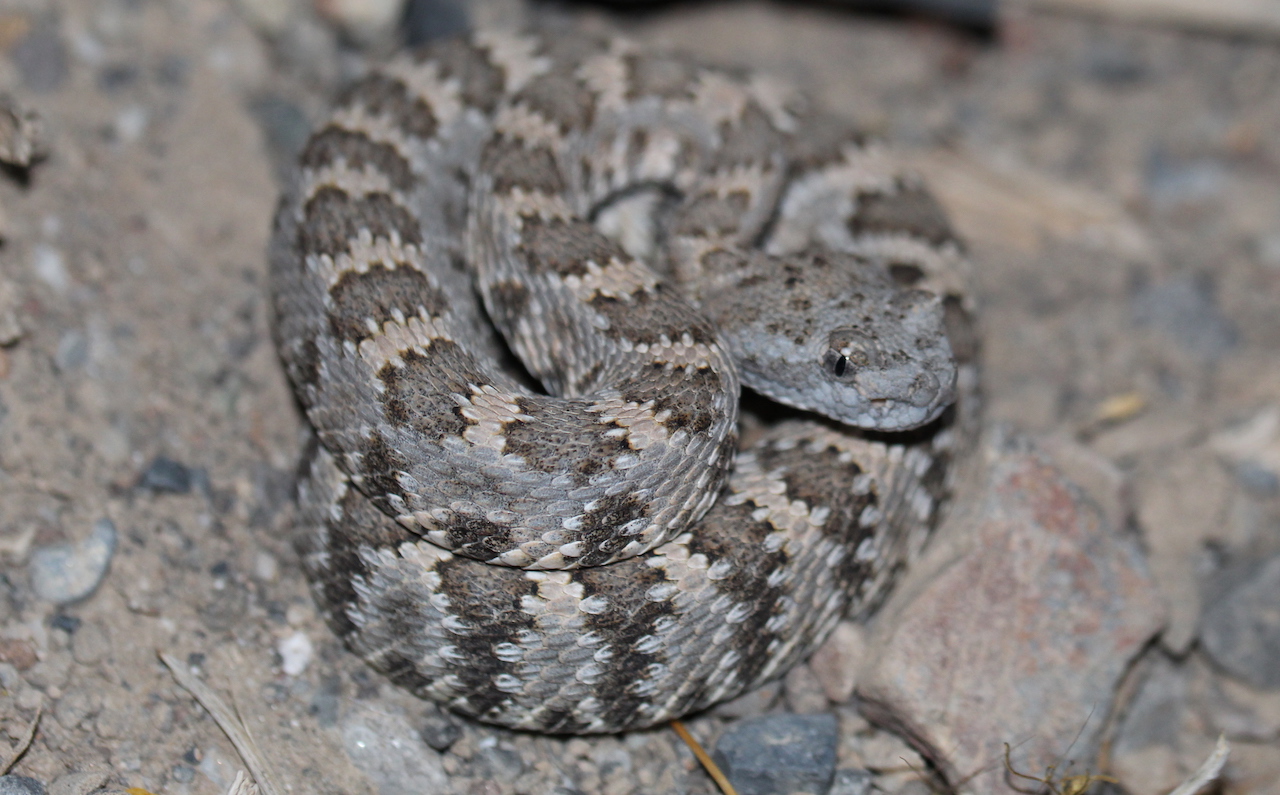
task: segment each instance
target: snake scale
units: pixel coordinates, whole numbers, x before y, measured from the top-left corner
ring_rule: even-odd
[[[965,382],[963,254],[935,200],[881,151],[776,82],[588,35],[484,32],[398,57],[353,84],[305,147],[276,218],[271,270],[278,350],[316,437],[301,466],[299,548],[319,606],[347,645],[395,683],[480,720],[551,733],[613,732],[649,726],[724,700],[782,674],[811,651],[842,616],[869,611],[935,523],[961,433],[949,405]],[[739,382],[790,407],[750,423],[752,443],[738,446]]]

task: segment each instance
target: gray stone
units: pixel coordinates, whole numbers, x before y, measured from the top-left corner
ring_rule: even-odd
[[[19,775],[5,775],[0,777],[0,795],[46,795],[46,788],[39,780],[30,777]]]
[[[1155,745],[1175,745],[1183,715],[1187,708],[1188,689],[1185,675],[1169,658],[1157,650],[1153,655],[1150,666],[1132,701],[1128,706],[1117,741],[1117,750],[1122,753]]]
[[[110,519],[99,519],[94,525],[88,537],[79,542],[53,545],[37,548],[32,552],[28,567],[33,589],[40,599],[57,604],[66,604],[85,599],[93,593],[104,578],[117,545],[117,531]]]
[[[458,0],[408,0],[403,16],[402,33],[406,43],[410,46],[417,46],[465,32],[470,26],[466,4]]]
[[[157,493],[187,494],[191,491],[193,480],[192,470],[180,462],[159,455],[150,462],[139,478],[138,487]]]
[[[70,773],[61,776],[49,786],[49,795],[86,795],[100,788],[109,776],[106,772],[98,771]]]
[[[713,756],[741,795],[785,795],[796,790],[820,794],[828,792],[835,774],[837,734],[837,720],[832,714],[810,715],[775,714],[742,721],[732,727],[719,739]]]
[[[450,792],[449,780],[442,765],[440,755],[426,746],[403,715],[362,705],[343,718],[340,728],[343,745],[349,758],[365,775],[381,795],[398,795],[409,792]]]
[[[73,636],[71,645],[73,657],[79,663],[83,665],[95,665],[110,657],[112,649],[110,638],[104,626],[96,622],[91,622],[83,625]]]
[[[858,769],[845,768],[837,770],[830,789],[826,795],[869,795],[873,790],[874,776],[870,771]]]
[[[1259,688],[1280,688],[1280,556],[1275,556],[1227,591],[1204,612],[1200,633],[1204,649],[1214,662],[1233,675]]]
[[[420,733],[424,741],[436,751],[444,752],[462,737],[462,729],[459,723],[444,711],[433,705],[426,710],[420,725]]]
[[[488,747],[482,747],[471,760],[473,774],[479,777],[495,780],[509,781],[524,773],[525,765],[518,752],[495,744]]]
[[[280,174],[293,167],[293,163],[312,131],[312,125],[305,113],[298,105],[283,97],[271,94],[264,94],[251,100],[248,107],[251,114],[262,130]]]

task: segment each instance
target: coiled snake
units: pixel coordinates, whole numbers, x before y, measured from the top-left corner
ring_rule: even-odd
[[[318,602],[346,644],[396,683],[481,720],[550,733],[608,732],[648,726],[728,698],[781,674],[811,651],[841,616],[872,607],[935,521],[958,432],[942,413],[956,394],[957,367],[947,335],[966,314],[962,255],[937,205],[919,183],[795,93],[761,78],[704,67],[678,56],[642,54],[628,42],[579,36],[482,33],[397,59],[354,84],[308,143],[277,217],[271,268],[278,348],[317,439],[302,465],[300,549]],[[754,425],[752,445],[737,449],[739,378],[756,392],[810,413]]]

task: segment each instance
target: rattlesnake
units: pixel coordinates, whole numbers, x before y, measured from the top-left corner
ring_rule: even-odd
[[[955,395],[956,366],[943,324],[967,317],[962,253],[935,201],[885,155],[778,84],[604,38],[488,32],[400,57],[353,84],[308,143],[277,215],[271,262],[277,345],[317,439],[306,454],[300,479],[300,550],[318,602],[347,645],[398,684],[484,721],[548,732],[607,732],[642,727],[707,706],[782,674],[815,646],[843,614],[868,610],[933,527],[958,435],[954,419],[935,420]],[[746,385],[779,401],[879,432],[933,425],[907,436],[867,435],[806,414],[754,425],[752,445],[737,447],[739,372]]]

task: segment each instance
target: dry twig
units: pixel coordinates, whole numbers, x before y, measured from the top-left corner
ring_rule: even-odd
[[[29,748],[34,738],[38,724],[42,716],[42,705],[36,707],[36,712],[18,743],[4,757],[0,757],[0,775],[7,774],[12,767]]]
[[[159,658],[168,667],[176,682],[186,690],[201,704],[227,736],[248,768],[263,795],[282,795],[282,791],[275,783],[263,758],[241,716],[206,685],[192,674],[172,655],[159,652]],[[234,783],[230,795],[248,792],[243,785],[239,791]]]
[[[725,775],[714,761],[706,752],[701,745],[688,731],[681,721],[674,720],[669,723],[675,731],[688,746],[719,788],[724,795],[737,795],[736,790]]]

